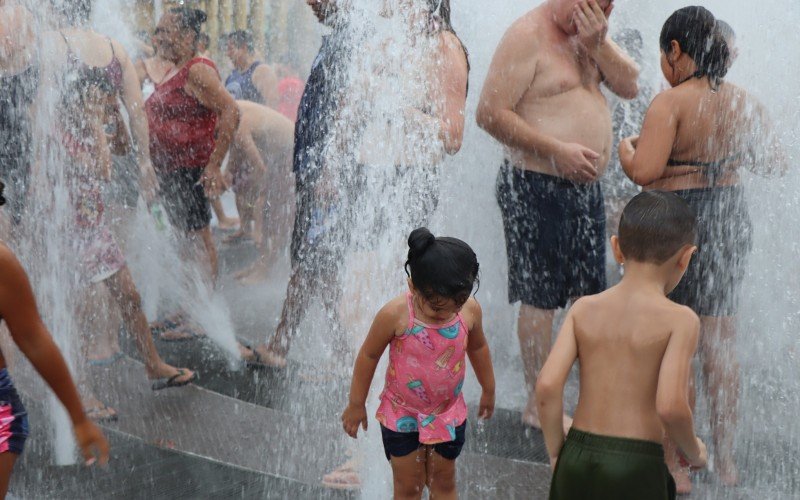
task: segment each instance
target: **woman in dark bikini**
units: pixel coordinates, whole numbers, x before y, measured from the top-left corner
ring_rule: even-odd
[[[15,223],[19,223],[21,219],[30,171],[32,148],[30,109],[38,88],[39,74],[35,48],[34,21],[32,13],[24,7],[12,0],[0,1],[0,177],[8,186],[9,214]],[[10,235],[9,231],[3,232]]]
[[[59,85],[54,91],[60,96],[52,135],[56,142],[63,144],[64,176],[75,211],[73,225],[69,230],[77,245],[81,287],[90,288],[104,283],[122,313],[125,329],[133,335],[144,361],[146,372],[154,390],[185,385],[197,378],[192,370],[173,367],[163,361],[156,350],[138,292],[121,250],[106,220],[102,192],[111,175],[111,153],[105,132],[105,107],[110,97],[119,97],[125,105],[131,118],[134,147],[140,159],[142,190],[151,200],[157,185],[149,159],[147,126],[144,115],[140,91],[134,68],[125,51],[117,42],[86,28],[91,12],[91,0],[73,0],[56,2],[53,8],[61,21],[62,29],[44,34],[44,43],[51,59],[42,67],[53,74],[44,80]],[[116,419],[116,411],[89,396],[87,400],[90,416],[98,420]]]
[[[679,193],[698,214],[698,253],[693,260],[683,280],[671,296],[674,301],[689,306],[701,317],[702,331],[699,351],[707,384],[716,459],[715,468],[724,484],[736,484],[737,478],[733,449],[739,376],[733,348],[739,295],[746,268],[746,258],[751,248],[751,222],[740,175],[743,167],[758,173],[767,173],[783,168],[784,162],[763,108],[741,88],[723,81],[730,63],[729,49],[713,15],[703,7],[686,7],[675,12],[665,23],[660,38],[662,71],[672,87],[658,95],[650,105],[639,137],[626,138],[619,146],[620,159],[626,173],[633,181],[647,189],[660,189]],[[688,474],[673,468],[679,491],[687,492],[691,489]]]

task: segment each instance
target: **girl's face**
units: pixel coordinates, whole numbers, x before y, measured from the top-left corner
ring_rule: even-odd
[[[414,294],[417,309],[424,322],[437,324],[444,323],[450,320],[461,311],[463,304],[459,305],[452,298],[434,297],[427,299],[421,294],[417,292]]]

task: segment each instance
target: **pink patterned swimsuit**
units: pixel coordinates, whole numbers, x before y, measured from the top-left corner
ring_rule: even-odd
[[[443,325],[425,325],[415,318],[412,296],[409,292],[407,299],[409,314],[409,325],[403,334],[395,337],[390,343],[390,358],[385,385],[376,417],[384,427],[397,432],[419,432],[419,442],[427,445],[455,441],[455,429],[466,421],[467,408],[461,391],[465,376],[465,357],[468,338],[468,329],[460,313],[451,321]]]

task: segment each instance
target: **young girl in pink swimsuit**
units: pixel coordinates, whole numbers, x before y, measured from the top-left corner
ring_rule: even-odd
[[[483,332],[481,307],[471,295],[477,279],[479,266],[474,251],[461,240],[446,237],[436,238],[424,227],[410,233],[407,266],[409,291],[388,302],[378,313],[356,360],[348,405],[342,416],[344,431],[355,439],[359,426],[367,429],[366,398],[378,363],[386,347],[390,345],[390,359],[377,417],[380,422],[385,452],[392,465],[395,497],[419,498],[427,485],[432,498],[456,498],[455,462],[465,442],[467,409],[462,392],[466,369],[465,356],[469,358],[482,389],[478,413],[480,418],[490,418],[494,410],[495,382],[489,349]]]

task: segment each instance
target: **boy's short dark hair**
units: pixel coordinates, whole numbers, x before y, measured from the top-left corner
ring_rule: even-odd
[[[619,241],[620,249],[625,258],[633,261],[657,264],[662,264],[671,258],[684,246],[694,244],[696,236],[696,216],[692,208],[680,197],[674,193],[654,190],[642,192],[633,198],[624,208],[619,225]]]
[[[233,44],[236,48],[246,48],[250,52],[254,52],[254,40],[253,36],[249,31],[243,30],[239,30],[229,33],[226,37],[226,41]]]

